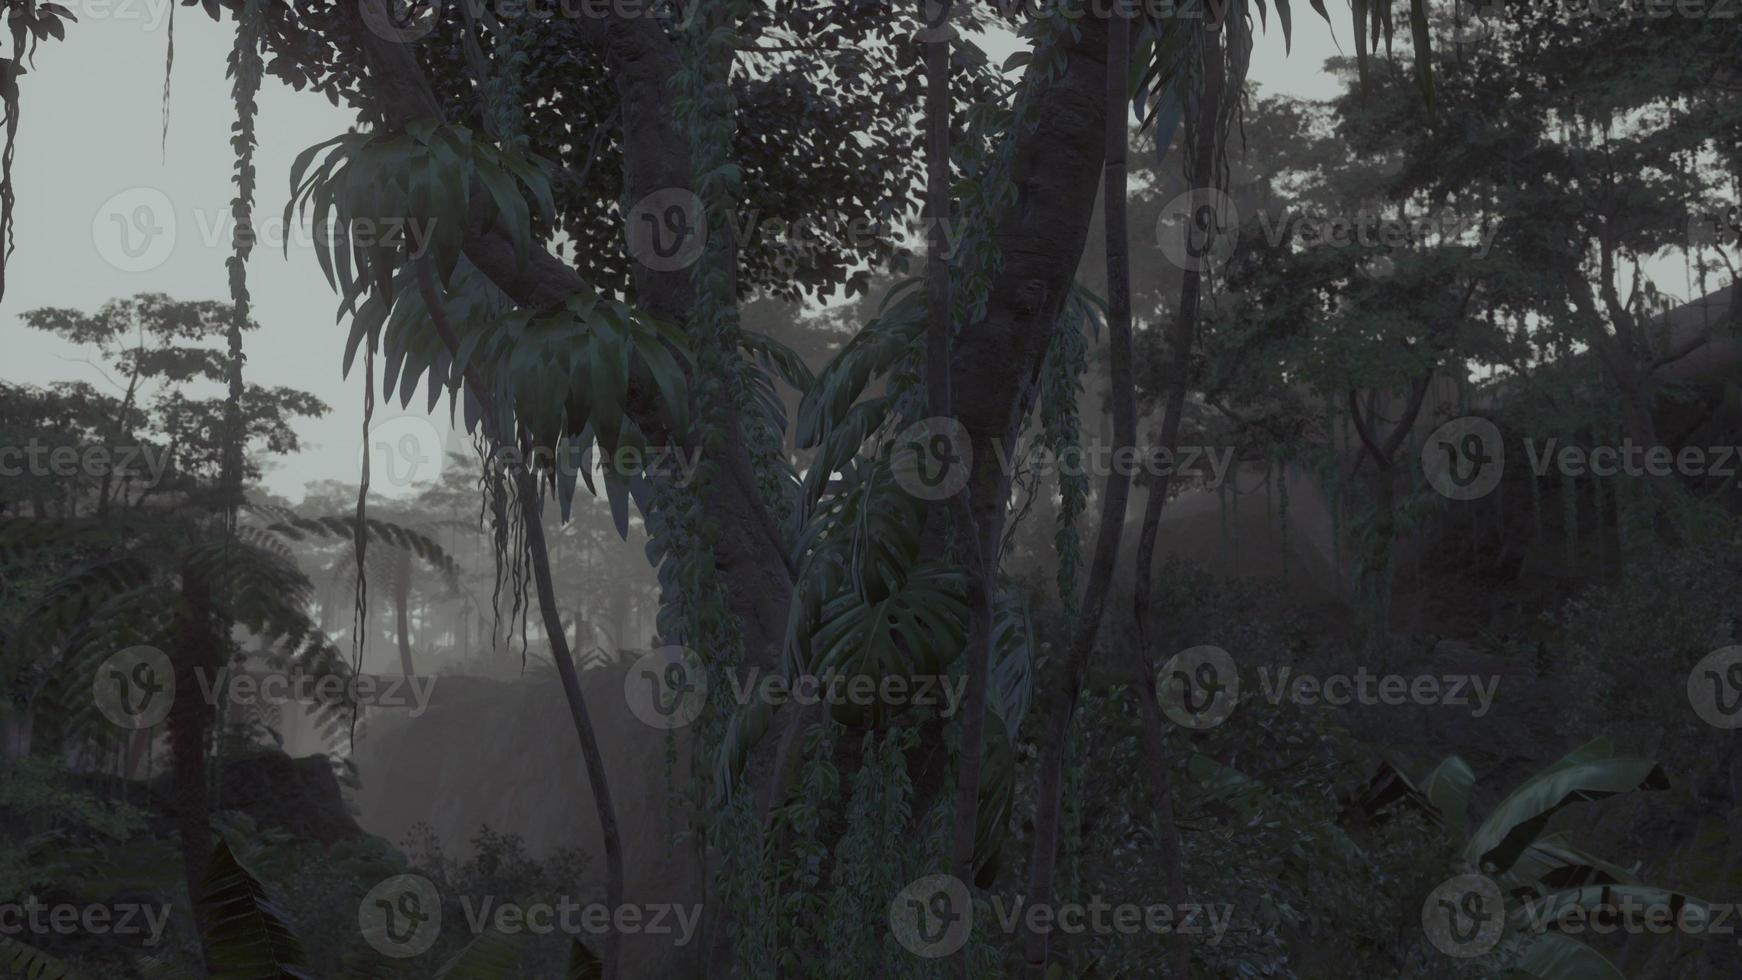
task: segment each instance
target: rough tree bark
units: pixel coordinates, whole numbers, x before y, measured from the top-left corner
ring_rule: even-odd
[[[1137,640],[1131,656],[1134,686],[1143,724],[1142,741],[1150,783],[1151,805],[1156,815],[1159,853],[1163,865],[1166,902],[1177,909],[1186,903],[1181,839],[1173,807],[1174,796],[1165,746],[1165,722],[1161,712],[1150,646],[1157,635],[1151,609],[1154,559],[1161,515],[1168,499],[1172,473],[1162,473],[1148,487],[1136,558],[1133,598],[1133,618]],[[1190,369],[1191,347],[1196,330],[1203,285],[1201,269],[1183,269],[1179,302],[1168,336],[1167,391],[1159,445],[1171,453],[1177,448]],[[1194,191],[1213,186],[1213,166],[1216,156],[1225,69],[1221,41],[1212,25],[1203,26],[1203,91],[1192,127],[1191,156],[1187,162],[1187,178]],[[1178,978],[1190,975],[1190,949],[1185,935],[1175,932],[1167,938],[1169,971]]]
[[[1040,908],[1052,906],[1064,775],[1071,722],[1085,680],[1122,538],[1131,480],[1130,471],[1116,465],[1107,475],[1095,551],[1072,640],[1064,665],[1064,689],[1049,718],[1040,770],[1037,777],[1035,829],[1029,868],[1028,903]],[[1105,156],[1103,186],[1107,264],[1107,288],[1114,452],[1135,444],[1135,423],[1131,296],[1126,200],[1127,109],[1130,18],[1116,13],[1108,20],[1105,83]],[[1031,930],[1025,938],[1025,965],[1030,978],[1044,980],[1048,965],[1049,931]]]
[[[1039,368],[1086,240],[1102,153],[1106,28],[1104,20],[1084,19],[1075,35],[1059,39],[1067,68],[1056,77],[1028,79],[1035,124],[1018,136],[1013,173],[1017,199],[1002,214],[994,241],[1004,259],[980,321],[965,326],[956,338],[951,374],[952,407],[969,437],[974,460],[969,485],[975,527],[995,569],[1011,475],[1002,471],[994,447],[1009,449],[1020,421],[1033,406]],[[703,502],[721,533],[714,550],[729,609],[741,624],[749,664],[771,667],[783,642],[791,588],[791,563],[756,492],[748,454],[734,427],[718,457],[726,474]],[[674,45],[655,21],[615,17],[558,24],[603,53],[614,71],[623,119],[626,195],[634,200],[662,187],[689,187],[687,144],[676,131],[667,82],[679,64]],[[518,262],[507,229],[492,223],[480,193],[463,248],[469,260],[510,297],[524,305],[552,304],[585,286],[577,274],[553,254],[535,249],[528,263]],[[420,118],[441,118],[440,107],[409,49],[374,36],[356,19],[351,38],[369,67],[373,96],[391,127]],[[683,323],[693,295],[686,275],[636,269],[636,301],[649,311]],[[783,709],[753,749],[746,779],[759,788],[776,772],[775,749],[799,713]],[[652,411],[653,395],[642,379],[631,379],[629,406],[651,441],[671,436]],[[985,690],[967,691],[969,716],[984,711]],[[990,618],[982,608],[969,630],[990,636]]]

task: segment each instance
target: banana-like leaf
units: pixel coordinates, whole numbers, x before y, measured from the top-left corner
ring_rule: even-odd
[[[512,975],[515,970],[526,933],[509,935],[493,929],[482,932],[439,968],[435,976],[436,980],[499,980]]]
[[[1572,845],[1566,833],[1555,833],[1533,842],[1504,874],[1497,877],[1497,884],[1509,894],[1537,897],[1543,893],[1603,884],[1640,884],[1633,871],[1591,855]]]
[[[572,941],[570,959],[563,980],[599,980],[603,975],[603,962],[577,939]]]
[[[908,288],[915,280],[893,287],[884,310],[845,345],[819,374],[799,406],[796,446],[802,449],[817,447],[844,418],[872,380],[891,372],[904,360],[922,356],[925,316],[924,291]]]
[[[751,751],[767,730],[772,720],[774,709],[765,699],[753,698],[736,709],[715,752],[713,783],[713,799],[717,805],[728,803],[732,800],[738,779]]]
[[[84,980],[83,975],[77,973],[55,958],[35,948],[7,937],[0,936],[0,974],[25,978],[29,980]]]
[[[1475,777],[1468,764],[1458,756],[1449,756],[1419,779],[1411,778],[1408,767],[1400,758],[1387,756],[1381,763],[1358,806],[1372,818],[1396,802],[1405,802],[1422,811],[1446,828],[1456,842],[1464,843],[1468,830],[1468,804]]]
[[[1676,929],[1686,922],[1688,931],[1695,931],[1712,921],[1711,904],[1703,900],[1671,889],[1645,885],[1608,885],[1604,884],[1553,892],[1532,901],[1518,904],[1508,911],[1508,928],[1542,934],[1554,929],[1564,917],[1570,917],[1585,928],[1607,932],[1614,927],[1624,928],[1630,933],[1646,931],[1648,924],[1657,923],[1656,929]]]
[[[769,336],[749,330],[741,330],[741,342],[745,349],[755,355],[758,361],[771,370],[783,381],[802,395],[809,392],[816,382],[816,377],[800,355],[789,346]]]
[[[992,644],[992,661],[987,689],[987,708],[1002,721],[1007,739],[1014,743],[1032,701],[1036,640],[1031,611],[1025,594],[1013,590],[1000,594],[994,613]]]
[[[982,751],[982,765],[976,812],[976,833],[973,864],[975,885],[982,888],[991,887],[996,877],[1001,849],[1008,836],[1015,791],[1015,760],[1012,744],[998,725],[985,728],[986,736]]]
[[[1490,874],[1504,873],[1511,868],[1556,812],[1573,803],[1600,799],[1633,791],[1662,791],[1670,787],[1661,766],[1646,759],[1619,756],[1607,738],[1595,739],[1526,781],[1496,807],[1474,831],[1462,852],[1469,865]]]
[[[225,839],[219,835],[203,884],[200,904],[207,927],[205,938],[209,975],[216,980],[313,980],[313,975],[305,970],[305,954],[283,915],[267,895],[264,884],[242,865]]]

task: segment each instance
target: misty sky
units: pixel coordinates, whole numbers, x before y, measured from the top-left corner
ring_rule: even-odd
[[[88,353],[21,325],[18,313],[48,305],[92,311],[109,299],[156,291],[180,300],[226,299],[232,154],[228,141],[234,110],[223,68],[233,39],[233,23],[214,24],[197,5],[177,10],[168,151],[161,151],[162,93],[170,0],[61,0],[79,17],[63,42],[44,42],[21,86],[23,104],[15,166],[17,250],[8,268],[6,296],[0,310],[0,379],[35,384],[80,379],[105,387],[103,375],[82,360]],[[256,225],[261,238],[249,266],[249,282],[260,330],[246,339],[247,377],[252,384],[292,386],[312,392],[332,407],[327,417],[298,423],[305,451],[267,464],[266,489],[298,501],[308,481],[356,479],[362,424],[362,379],[339,374],[346,327],[335,323],[336,300],[302,235],[291,232],[288,258],[279,221],[288,195],[288,169],[298,151],[345,130],[352,117],[319,94],[297,93],[268,75],[259,96]],[[1257,43],[1250,74],[1265,90],[1323,99],[1336,91],[1322,63],[1337,52],[1328,26],[1304,7],[1294,17],[1293,53],[1285,58],[1277,23]],[[393,439],[439,439],[449,429],[444,404],[429,421],[415,399],[410,412],[378,403],[375,419]],[[132,257],[121,249],[117,215],[125,221],[143,205],[174,215],[174,235],[157,235],[153,246]],[[377,462],[374,488],[391,496],[415,491],[418,479],[385,480]],[[1013,49],[1009,38],[988,43],[989,54],[1000,61]]]

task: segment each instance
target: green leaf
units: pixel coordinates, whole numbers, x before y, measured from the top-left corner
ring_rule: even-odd
[[[201,907],[203,919],[208,925],[205,937],[209,975],[216,980],[312,980],[312,975],[304,969],[305,957],[298,939],[290,930],[283,915],[266,894],[265,886],[239,862],[225,838],[219,836],[202,885]]]
[[[1555,813],[1572,803],[1599,799],[1635,791],[1660,791],[1670,788],[1662,767],[1646,759],[1617,756],[1607,738],[1597,738],[1526,781],[1496,807],[1472,835],[1463,852],[1471,866],[1490,874],[1505,872],[1513,866]]]
[[[1432,62],[1432,41],[1426,0],[1411,0],[1411,24],[1413,39],[1416,76],[1427,108],[1430,113],[1434,110],[1434,84]]]
[[[569,962],[563,980],[601,980],[603,973],[603,963],[577,939],[572,942]]]
[[[510,234],[515,250],[517,261],[525,263],[530,255],[532,236],[530,211],[513,178],[493,161],[478,159],[474,161],[474,171],[496,205],[500,215]]]
[[[1515,980],[1530,978],[1537,980],[1626,980],[1626,975],[1594,949],[1580,942],[1555,933],[1547,933],[1537,938],[1526,950],[1508,975]]]
[[[55,958],[26,944],[0,935],[0,972],[8,976],[24,977],[28,980],[83,980],[83,975],[77,973]]]
[[[439,968],[435,976],[436,980],[498,980],[513,975],[518,963],[520,949],[526,934],[509,935],[492,929],[477,936]]]

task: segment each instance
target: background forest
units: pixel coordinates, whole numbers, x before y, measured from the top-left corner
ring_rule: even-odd
[[[1742,334],[1742,27],[1721,3],[1462,4],[1423,0],[1134,2],[499,2],[189,0],[180,13],[233,31],[226,298],[131,294],[8,311],[7,347],[52,341],[82,368],[75,381],[0,370],[0,977],[491,978],[1735,977],[1742,974]],[[267,485],[332,408],[309,387],[263,384],[248,354],[266,335],[248,277],[278,256],[258,228],[306,228],[337,315],[305,341],[364,407],[356,479]],[[80,23],[108,13],[44,0],[8,0],[0,225],[9,261],[32,245],[12,181],[20,114],[77,110],[31,77],[36,60],[79,58]],[[355,124],[298,155],[286,187],[257,180],[264,81],[341,108]],[[1257,90],[1254,41],[1313,22],[1335,30],[1331,100]],[[167,215],[134,198],[91,232],[123,264],[149,253]]]

